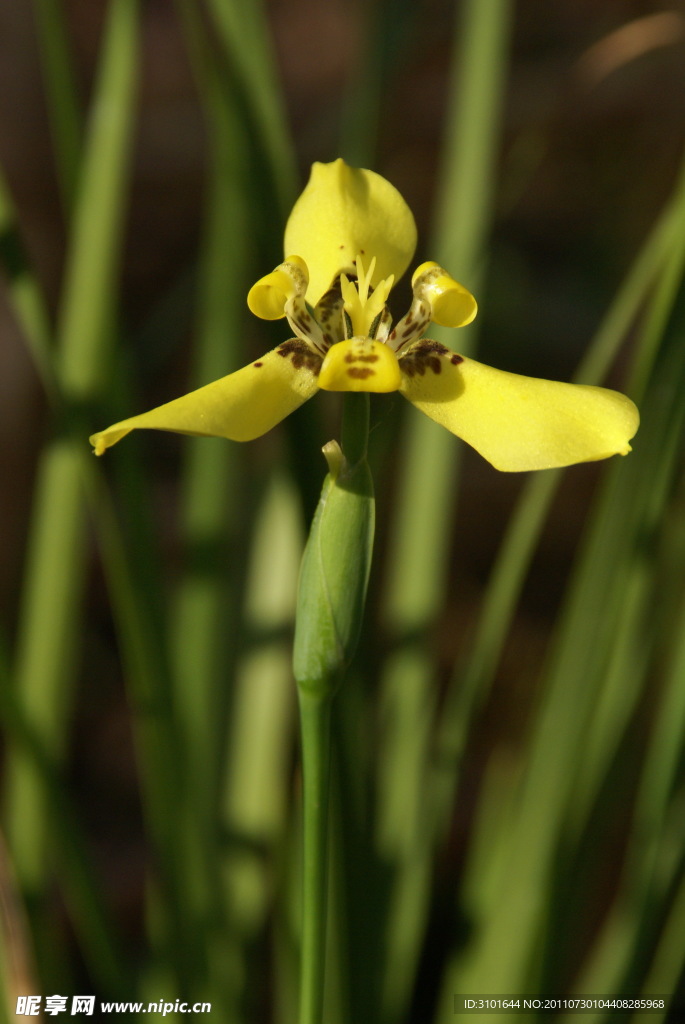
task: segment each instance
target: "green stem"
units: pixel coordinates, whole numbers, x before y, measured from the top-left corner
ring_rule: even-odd
[[[304,838],[303,869],[303,913],[301,959],[300,1024],[320,1024],[322,1017],[326,955],[326,933],[328,846],[328,819],[331,709],[333,698],[355,649],[363,613],[373,544],[374,522],[373,487],[366,459],[369,425],[369,394],[345,394],[342,429],[343,460],[336,445],[326,445],[329,468],[303,558],[298,596],[293,667],[298,686],[302,737]]]
[[[343,452],[350,465],[355,465],[367,455],[370,413],[370,396],[367,392],[355,393],[344,393],[341,431]]]
[[[314,695],[300,688],[299,699],[302,742],[304,816],[303,889],[303,913],[301,959],[300,1024],[321,1024],[323,1017],[323,1005],[325,970],[328,860],[328,809],[329,797],[331,697]]]

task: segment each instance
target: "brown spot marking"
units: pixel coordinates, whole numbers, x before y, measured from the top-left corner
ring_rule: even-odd
[[[364,380],[373,375],[375,375],[375,370],[368,367],[350,367],[347,371],[347,373],[351,378]]]
[[[263,363],[260,361],[256,362],[252,365],[256,368],[258,368],[262,367]]]
[[[434,340],[426,339],[415,346],[412,353],[426,355],[430,353],[435,353],[440,355],[444,355],[448,354],[450,350],[442,344]]]
[[[320,370],[322,361],[320,356],[310,349],[308,345],[299,339],[292,339],[285,342],[277,348],[278,354],[285,358],[290,358],[293,365],[297,370],[304,366],[314,374],[317,376]]]
[[[424,320],[410,325],[407,321],[401,333],[402,338],[406,339],[412,336],[420,336],[428,325],[429,320]],[[431,344],[439,344],[436,342],[431,342]]]
[[[445,346],[438,342],[431,340],[425,340],[416,344],[401,360],[402,371],[411,378],[417,374],[423,376],[429,368],[437,375],[441,373],[442,364],[440,356],[453,355]],[[462,357],[458,357],[460,362]]]
[[[456,354],[452,354],[450,358],[451,364],[456,365],[464,361],[464,357],[460,355]]]
[[[320,307],[329,308],[335,305],[341,298],[340,282],[338,278],[333,285],[328,289],[320,299],[318,305]]]
[[[353,364],[358,362],[373,363],[377,361],[380,357],[374,354],[366,355],[361,354],[357,355],[353,353],[347,353],[344,358],[344,361],[349,364]]]

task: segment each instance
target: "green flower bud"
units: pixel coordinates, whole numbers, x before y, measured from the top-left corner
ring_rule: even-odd
[[[356,647],[361,625],[372,554],[375,512],[372,479],[365,456],[351,465],[336,442],[330,442],[323,448],[329,467],[304,553],[299,585],[293,661],[294,674],[300,689],[314,696],[332,695]]]

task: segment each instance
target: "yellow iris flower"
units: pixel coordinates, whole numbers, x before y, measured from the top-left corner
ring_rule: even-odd
[[[393,326],[386,302],[394,281],[406,271],[417,245],[414,217],[398,191],[376,172],[349,167],[340,159],[328,164],[314,163],[310,180],[293,208],[285,232],[285,261],[251,288],[247,302],[253,314],[266,320],[286,317],[294,336],[249,365],[202,388],[141,415],[131,417],[93,435],[90,439],[98,456],[135,428],[150,428],[247,442],[264,434],[321,389],[331,391],[401,392],[415,407],[471,445],[498,470],[519,471],[558,467],[628,453],[640,419],[635,405],[622,394],[607,389],[531,378],[497,370],[454,352],[424,336],[430,322],[456,328],[472,322],[478,309],[474,297],[435,262],[424,263],[412,274],[413,300],[408,313]]]

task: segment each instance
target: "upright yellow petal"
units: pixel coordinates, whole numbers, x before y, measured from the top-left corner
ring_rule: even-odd
[[[456,355],[435,342],[419,342],[400,362],[402,377],[401,391],[418,409],[471,445],[498,470],[521,471],[560,467],[630,452],[629,442],[639,426],[639,411],[628,398],[612,390],[530,378],[494,369],[473,360]]]
[[[156,429],[198,436],[215,436],[237,441],[247,441],[263,435],[298,407],[318,390],[317,376],[321,361],[299,338],[284,343],[258,360],[223,378],[143,414],[129,418],[93,435],[90,440],[98,456],[134,429]]]
[[[396,281],[408,267],[416,246],[416,226],[411,211],[397,189],[381,176],[369,170],[350,167],[341,158],[331,163],[313,163],[309,182],[295,204],[288,221],[285,233],[285,251],[301,256],[309,267],[310,277],[307,299],[310,304],[315,305],[340,272],[355,274],[355,259],[359,254],[368,261],[375,256],[376,264],[371,283],[374,287],[382,280],[394,275]]]

